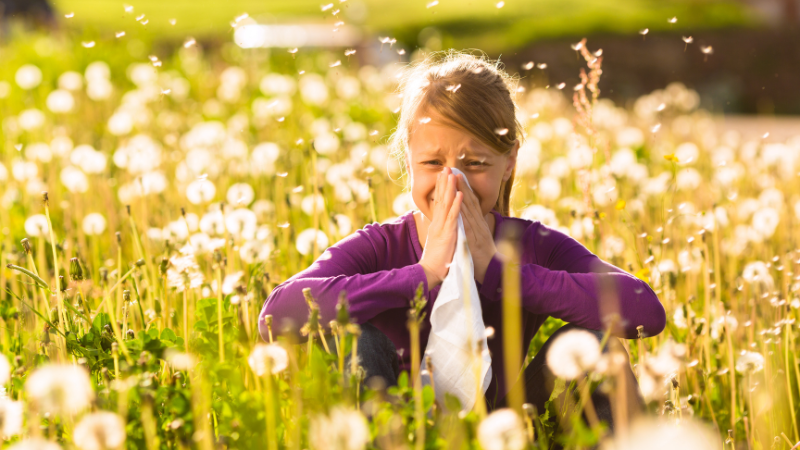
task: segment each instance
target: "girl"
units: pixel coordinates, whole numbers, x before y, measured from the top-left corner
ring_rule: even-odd
[[[400,370],[410,371],[409,333],[406,327],[406,312],[420,282],[428,301],[420,333],[422,350],[427,344],[430,312],[454,254],[457,234],[457,217],[461,213],[474,266],[475,281],[479,291],[484,324],[502,332],[502,261],[495,242],[506,233],[517,231],[521,260],[523,351],[549,315],[569,322],[552,336],[524,372],[526,399],[542,412],[553,386],[553,377],[545,362],[546,351],[556,336],[572,328],[586,328],[601,338],[605,329],[600,300],[600,286],[614,287],[620,319],[612,329],[612,335],[635,340],[639,325],[647,337],[659,334],[665,326],[665,311],[649,284],[598,258],[576,240],[537,221],[509,217],[509,203],[522,131],[516,116],[512,79],[503,71],[483,58],[451,51],[442,58],[430,57],[407,71],[399,86],[403,101],[398,127],[390,139],[393,152],[409,176],[409,186],[416,209],[390,222],[369,224],[327,249],[310,267],[276,286],[265,303],[260,316],[272,315],[278,329],[287,318],[297,327],[306,322],[309,312],[301,289],[309,287],[320,308],[320,322],[327,325],[335,316],[335,307],[340,290],[347,293],[352,318],[363,327],[358,344],[360,362],[368,377],[379,376],[389,385],[395,384]],[[502,339],[489,340],[493,377],[485,395],[489,411],[504,405],[509,386],[505,384]],[[599,417],[612,425],[607,398],[597,391],[593,396]],[[634,376],[627,365],[631,398],[639,399]],[[451,173],[451,166],[467,175],[469,185]],[[267,336],[267,326],[260,320],[261,335]]]

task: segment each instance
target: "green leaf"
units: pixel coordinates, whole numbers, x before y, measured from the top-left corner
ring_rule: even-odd
[[[430,410],[435,400],[435,394],[433,388],[429,385],[425,385],[422,390],[423,408],[426,412]]]
[[[169,328],[164,328],[161,333],[160,338],[163,341],[168,341],[174,343],[177,341],[177,337],[174,331]]]

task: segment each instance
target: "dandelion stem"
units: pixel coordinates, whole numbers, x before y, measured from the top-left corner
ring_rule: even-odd
[[[225,358],[223,331],[223,300],[224,298],[222,290],[222,284],[223,280],[222,267],[221,263],[217,263],[217,304],[218,348],[220,362],[224,364]]]

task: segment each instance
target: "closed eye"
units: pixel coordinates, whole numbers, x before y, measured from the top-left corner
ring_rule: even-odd
[[[479,161],[472,161],[467,164],[469,166],[476,167],[488,165],[484,163]],[[440,163],[438,161],[432,160],[433,161],[428,161],[421,163],[424,164],[431,164],[431,165]]]

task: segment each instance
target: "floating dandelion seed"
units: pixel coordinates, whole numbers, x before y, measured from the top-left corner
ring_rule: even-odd
[[[573,90],[577,91],[582,89],[586,86],[584,84],[580,83],[576,85],[575,85],[573,89]]]
[[[430,8],[439,4],[438,0],[434,0],[426,5],[427,8]]]
[[[340,11],[340,9],[337,9],[333,11],[332,14],[334,16],[336,16]]]
[[[583,48],[583,42],[577,42],[579,43],[571,44],[571,48],[576,52]]]
[[[347,49],[349,50],[345,50],[344,55],[350,57],[348,56],[352,55],[356,53],[356,50],[354,49]]]
[[[125,36],[126,32],[125,31],[122,31],[115,33],[115,35],[116,38],[120,38],[124,36]]]
[[[675,24],[677,21],[677,17],[673,17],[669,19],[668,18],[668,23],[673,24]]]
[[[494,130],[495,133],[500,136],[504,136],[507,135],[508,131],[509,131],[508,128],[498,128]]]
[[[523,87],[521,86],[516,89],[516,92],[520,93],[525,92],[526,89]]]
[[[136,21],[140,21],[145,18],[145,14],[141,14],[140,16],[136,17]]]
[[[93,48],[95,45],[95,41],[83,41],[81,45],[85,48]]]
[[[302,70],[298,72],[298,74],[303,75],[305,72],[305,70]]]
[[[65,14],[65,18],[69,19],[74,17],[74,12],[70,12],[70,13]]]
[[[149,19],[139,22],[143,25],[147,25],[149,23]]]
[[[503,7],[505,3],[503,2],[505,1],[501,1],[499,2],[494,6],[499,9]]]
[[[295,141],[296,146],[297,145],[299,145],[303,143],[305,141],[302,138]]]
[[[663,111],[666,107],[666,104],[664,103],[662,103],[655,109],[659,112]]]
[[[17,151],[21,151],[23,147],[23,145],[21,144],[15,144],[14,146]]]
[[[446,88],[446,90],[452,92],[450,93],[455,93],[461,86],[461,84],[456,84],[458,85],[451,85]]]
[[[547,64],[545,63],[539,63],[538,65],[537,63],[537,68],[541,70],[543,70],[547,68]]]
[[[420,125],[421,124],[426,124],[430,122],[431,120],[431,118],[429,117],[425,117],[419,120]]]
[[[540,115],[540,113],[535,113],[530,116],[533,119],[537,119]]]
[[[762,134],[762,138],[765,139],[771,134],[768,132],[766,132],[763,136]]]
[[[169,21],[170,25],[175,26],[177,22],[176,19],[172,18],[174,19],[169,19]]]
[[[341,65],[341,61],[339,60],[337,60],[337,61],[331,64],[330,65],[329,67],[333,68]]]
[[[534,63],[533,60],[522,65],[522,68],[525,70],[530,70],[534,67]]]
[[[245,19],[249,17],[249,15],[248,13],[244,13],[239,16],[237,16],[234,20],[238,23]]]
[[[292,189],[292,192],[295,193],[299,193],[303,191],[304,187],[303,185],[300,185]]]
[[[170,93],[171,91],[171,89],[163,89],[165,90],[161,90],[161,94],[164,95],[166,95]]]
[[[282,116],[282,117],[277,118],[278,123],[279,122],[283,122],[285,119],[286,118]]]
[[[291,225],[290,224],[289,222],[283,222],[285,223],[278,224],[277,227],[282,228],[287,228]]]
[[[651,129],[652,133],[657,133],[659,130],[661,126],[660,122],[659,124],[657,124]]]
[[[183,43],[184,48],[188,48],[196,44],[196,42],[195,38],[191,37],[190,37]]]
[[[328,3],[330,4],[323,5],[322,4],[321,9],[323,12],[328,10],[332,8],[333,8],[334,4],[332,3]]]
[[[686,36],[682,37],[682,39],[685,43],[685,52],[688,47],[688,43],[689,44],[693,42],[693,37],[691,36]]]
[[[378,130],[374,130],[369,133],[370,136],[376,136],[378,134]]]
[[[129,5],[124,5],[124,10],[126,13],[130,13],[133,12],[133,6]]]
[[[713,47],[711,46],[701,46],[700,49],[701,51],[704,55],[704,62],[707,61],[708,55],[713,54]]]
[[[398,49],[397,52],[399,55],[403,55],[407,52],[403,49]]]
[[[640,29],[639,34],[640,34],[644,36],[647,34],[648,34],[649,30],[648,28],[645,28],[641,30]]]
[[[288,172],[280,172],[276,174],[276,175],[280,177],[284,177],[288,176]]]
[[[566,83],[562,82],[563,83],[559,83],[556,87],[559,89],[563,89],[566,85]]]
[[[594,52],[594,54],[597,58],[598,57],[602,56],[603,52],[603,50],[602,49],[598,49],[598,50]]]
[[[339,27],[344,25],[346,23],[342,21],[341,21],[334,23],[334,26]]]

